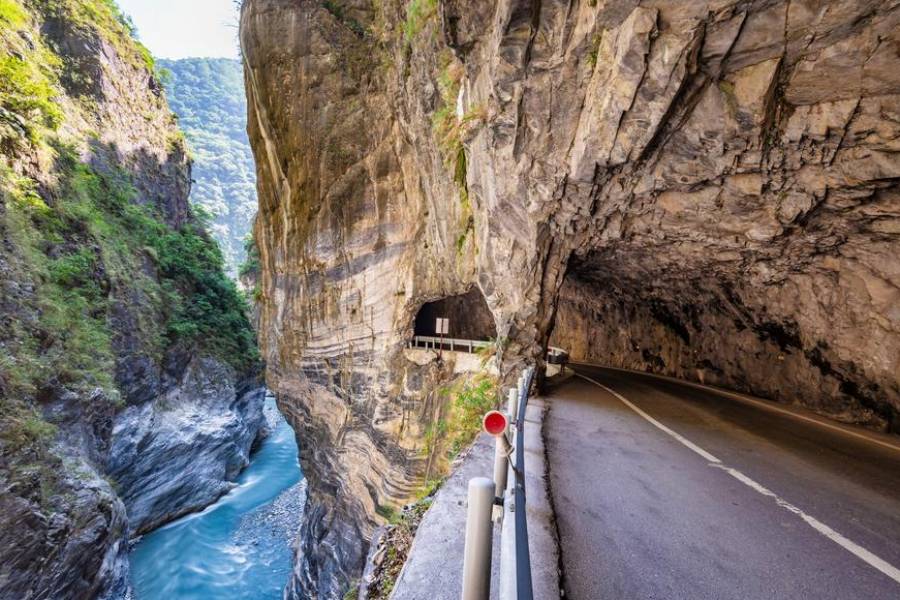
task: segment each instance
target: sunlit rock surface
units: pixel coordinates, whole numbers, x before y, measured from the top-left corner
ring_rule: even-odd
[[[486,298],[506,347],[503,372],[538,354],[552,333],[555,345],[572,348],[574,357],[703,380],[805,405],[843,419],[896,430],[900,400],[900,237],[900,76],[900,8],[890,1],[524,2],[419,2],[415,12],[400,0],[376,3],[246,0],[241,21],[250,112],[250,134],[258,162],[260,203],[256,232],[262,258],[260,332],[271,386],[305,442],[301,459],[310,481],[310,497],[294,589],[334,599],[357,574],[378,504],[401,499],[417,478],[416,447],[431,416],[427,394],[408,394],[415,369],[400,356],[419,305],[478,286]]]

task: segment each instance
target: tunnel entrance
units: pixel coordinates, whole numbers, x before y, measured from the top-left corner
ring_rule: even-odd
[[[493,316],[482,293],[476,286],[466,293],[448,297],[424,304],[415,317],[414,336],[436,337],[440,335],[436,328],[437,318],[448,319],[448,330],[445,335],[448,338],[482,341],[496,338],[497,332]]]

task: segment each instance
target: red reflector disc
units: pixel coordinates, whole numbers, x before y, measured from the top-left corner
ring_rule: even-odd
[[[495,436],[498,436],[504,433],[507,427],[507,419],[505,415],[497,410],[487,412],[483,418],[483,429],[488,433]]]

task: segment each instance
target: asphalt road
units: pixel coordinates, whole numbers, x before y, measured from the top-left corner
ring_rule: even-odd
[[[808,414],[763,401],[754,404],[647,375],[576,365],[576,370],[608,388],[574,376],[549,393],[550,412],[545,425],[551,490],[557,514],[566,597],[575,600],[688,599],[771,599],[900,600],[900,440],[844,427]]]

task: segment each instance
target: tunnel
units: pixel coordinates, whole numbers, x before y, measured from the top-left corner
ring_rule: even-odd
[[[889,375],[878,380],[851,359],[841,329],[822,326],[839,308],[820,306],[820,297],[827,299],[837,294],[834,282],[813,272],[803,275],[811,282],[808,289],[790,285],[763,285],[748,276],[742,264],[733,264],[701,254],[690,261],[652,248],[626,248],[591,252],[572,258],[558,297],[550,344],[567,350],[573,360],[670,376],[734,390],[782,402],[800,404],[829,417],[885,431],[900,432],[900,414],[890,400],[898,395]],[[867,309],[861,302],[854,310]]]
[[[447,297],[425,303],[416,314],[414,325],[414,336],[436,336],[436,319],[445,318],[449,320],[449,328],[446,337],[452,338],[484,341],[497,338],[497,331],[493,316],[482,293],[477,287],[473,287],[466,293]]]

